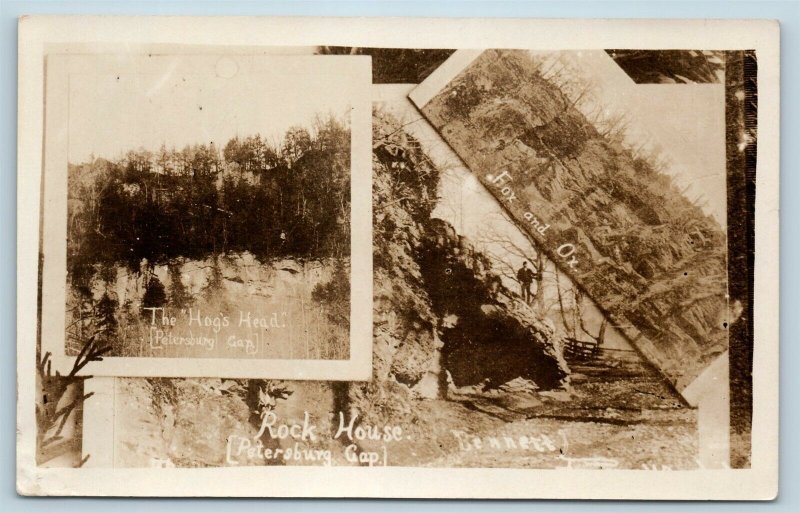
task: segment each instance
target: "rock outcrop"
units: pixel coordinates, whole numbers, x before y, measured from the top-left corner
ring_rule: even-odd
[[[490,261],[444,221],[432,220],[428,225],[419,249],[419,260],[432,303],[432,308],[439,320],[439,329],[443,342],[441,363],[456,386],[468,386],[481,384],[485,388],[495,388],[518,378],[530,379],[541,389],[547,390],[563,386],[569,371],[563,356],[562,339],[557,336],[552,326],[536,317],[531,309],[502,286],[499,276],[492,272]]]
[[[374,117],[373,195],[374,207],[374,325],[373,382],[349,384],[348,400],[350,407],[368,417],[382,411],[397,409],[413,416],[412,402],[420,398],[442,397],[446,394],[448,375],[457,386],[479,384],[494,388],[520,377],[533,380],[542,389],[561,388],[568,382],[568,369],[562,355],[562,343],[555,331],[505,291],[492,271],[489,258],[477,251],[446,222],[431,218],[436,199],[439,172],[421,150],[417,141],[404,132],[395,120],[379,112]]]

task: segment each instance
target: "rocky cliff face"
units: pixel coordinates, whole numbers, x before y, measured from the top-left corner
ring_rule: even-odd
[[[178,337],[190,332],[224,341],[230,334],[245,338],[251,330],[239,325],[240,316],[275,321],[281,327],[270,330],[260,330],[257,353],[234,355],[239,357],[340,359],[349,357],[349,328],[346,323],[331,322],[328,309],[314,295],[315,288],[330,283],[339,267],[348,269],[348,260],[326,259],[307,260],[279,259],[266,262],[259,261],[249,252],[218,254],[201,260],[181,258],[162,264],[150,265],[143,260],[139,269],[133,270],[126,266],[105,267],[95,274],[88,283],[88,294],[71,287],[68,305],[68,326],[80,313],[78,307],[81,303],[102,304],[104,296],[113,311],[108,315],[113,318],[116,335],[110,342],[112,347],[111,356],[186,356],[199,357],[230,356],[220,342],[212,349],[198,351],[196,347],[152,347],[148,338],[148,331],[152,325],[144,307],[164,307],[178,320],[172,331]],[[201,328],[186,325],[190,312],[215,319],[227,316],[230,326]],[[73,354],[79,353],[81,337],[73,336],[67,340],[73,344],[68,348]],[[338,306],[349,313],[349,303],[345,297]]]

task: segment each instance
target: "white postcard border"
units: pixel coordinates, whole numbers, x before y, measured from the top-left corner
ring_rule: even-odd
[[[23,19],[20,25],[19,77],[18,212],[38,212],[40,198],[43,47],[46,42],[80,42],[257,45],[289,46],[315,44],[350,46],[444,48],[535,48],[539,49],[626,48],[675,49],[687,48],[756,49],[759,66],[759,139],[756,210],[755,334],[752,468],[742,470],[630,471],[386,468],[313,467],[190,469],[46,469],[35,466],[35,427],[34,400],[38,233],[35,215],[18,215],[18,492],[25,494],[147,496],[410,497],[509,498],[682,499],[775,499],[778,485],[778,337],[779,33],[777,22],[729,20],[595,20],[307,18],[43,17]]]

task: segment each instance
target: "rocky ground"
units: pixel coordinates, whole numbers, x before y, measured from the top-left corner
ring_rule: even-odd
[[[381,453],[386,446],[387,464],[401,466],[547,468],[629,468],[684,469],[697,467],[696,411],[681,404],[659,376],[631,355],[624,355],[629,361],[616,359],[575,365],[575,383],[568,390],[538,391],[530,381],[518,379],[494,389],[450,386],[444,397],[432,399],[414,397],[405,405],[407,422],[393,422],[402,427],[404,439],[395,443],[359,441],[358,451]],[[120,379],[116,415],[116,464],[123,466],[200,466],[302,464],[292,461],[249,459],[241,455],[227,460],[227,439],[232,436],[255,438],[260,423],[248,403],[246,382],[214,379],[156,380]],[[280,421],[301,423],[306,411],[310,411],[320,435],[318,442],[307,446],[330,451],[332,465],[350,465],[344,454],[350,440],[334,437],[338,422],[334,414],[336,386],[329,383],[285,383],[292,395],[278,402],[275,411]],[[292,440],[271,441],[264,437],[264,444],[285,449],[294,445]],[[375,411],[371,418],[384,414],[387,421],[404,416],[395,412]]]
[[[696,431],[696,410],[684,406],[659,375],[631,352],[598,361],[578,363],[571,362],[573,384],[568,391],[550,393],[525,390],[522,383],[483,393],[450,394],[449,398],[477,413],[497,419],[496,433],[502,436],[518,437],[522,434],[544,434],[553,441],[557,451],[483,450],[458,451],[430,464],[437,466],[485,466],[545,468],[561,467],[648,468],[686,469],[696,467],[697,442]],[[472,434],[483,437],[488,436],[484,430],[470,430]]]

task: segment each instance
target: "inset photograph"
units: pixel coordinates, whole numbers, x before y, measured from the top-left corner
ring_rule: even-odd
[[[91,365],[93,375],[272,377],[303,379],[368,379],[371,349],[371,310],[370,61],[364,56],[148,55],[52,55],[47,58],[42,262],[42,344],[62,373],[72,372],[88,359],[103,358]]]

